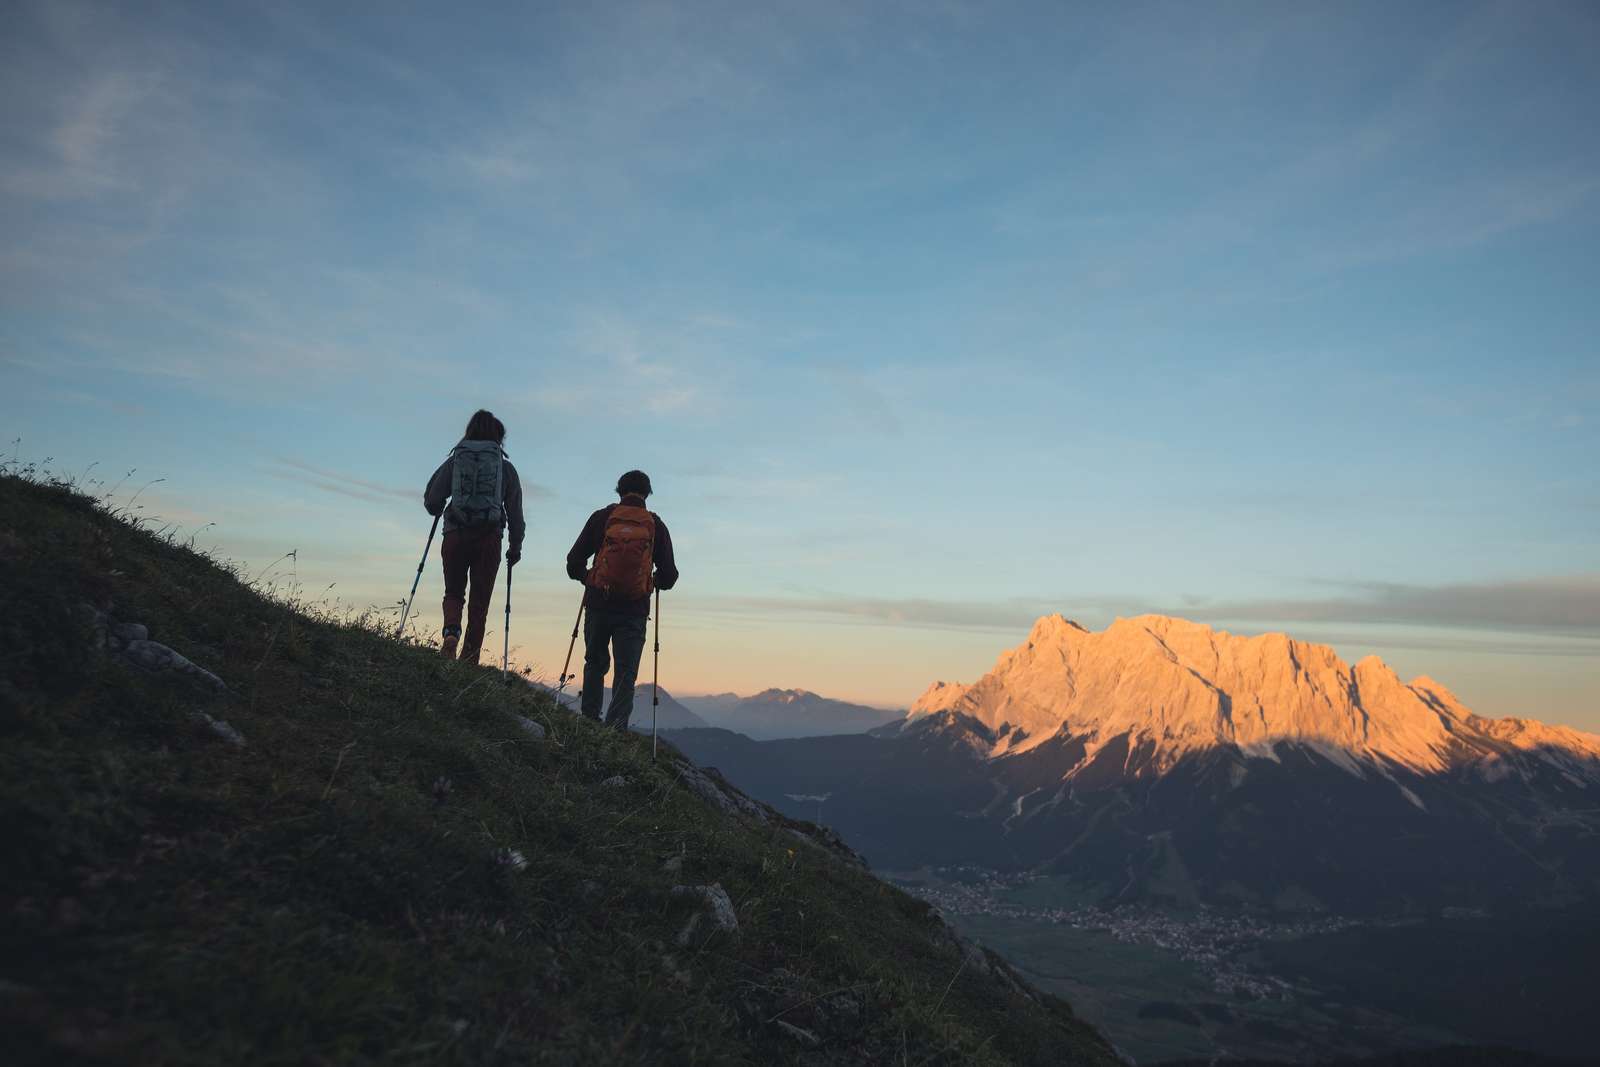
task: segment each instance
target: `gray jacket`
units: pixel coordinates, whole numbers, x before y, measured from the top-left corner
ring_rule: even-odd
[[[517,470],[509,460],[504,460],[502,468],[502,492],[509,530],[509,551],[520,553],[525,531],[520,480]],[[454,459],[450,456],[439,466],[429,480],[424,495],[424,505],[430,516],[444,514],[444,529],[447,534],[459,526],[445,509],[452,490]]]

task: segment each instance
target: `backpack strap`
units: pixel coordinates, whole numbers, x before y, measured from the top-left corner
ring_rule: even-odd
[[[502,526],[509,526],[509,516],[505,504],[503,486],[503,471],[506,460],[503,448],[497,445],[496,449],[499,460],[496,467],[496,475],[495,498],[502,512]]]

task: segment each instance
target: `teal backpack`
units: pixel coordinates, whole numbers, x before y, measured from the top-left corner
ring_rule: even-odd
[[[462,440],[452,452],[453,466],[451,498],[448,509],[450,517],[458,527],[471,527],[489,524],[502,525],[507,521],[504,507],[502,474],[504,459],[503,448],[495,441]]]

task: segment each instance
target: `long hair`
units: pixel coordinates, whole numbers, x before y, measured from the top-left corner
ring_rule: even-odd
[[[470,419],[464,434],[465,440],[488,440],[503,444],[506,430],[503,423],[488,410],[480,409]]]

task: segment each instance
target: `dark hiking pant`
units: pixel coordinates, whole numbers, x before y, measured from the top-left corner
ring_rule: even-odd
[[[451,530],[443,536],[441,551],[445,583],[443,606],[445,636],[459,635],[464,601],[468,624],[460,645],[459,659],[476,664],[484,636],[487,615],[501,559],[501,529],[496,526]]]
[[[582,714],[599,722],[605,678],[612,661],[611,650],[615,655],[615,668],[610,705],[607,711],[606,724],[620,730],[627,729],[632,711],[636,678],[646,640],[647,618],[641,615],[620,612],[602,607],[590,607],[585,615],[584,634],[586,647],[581,700]]]

